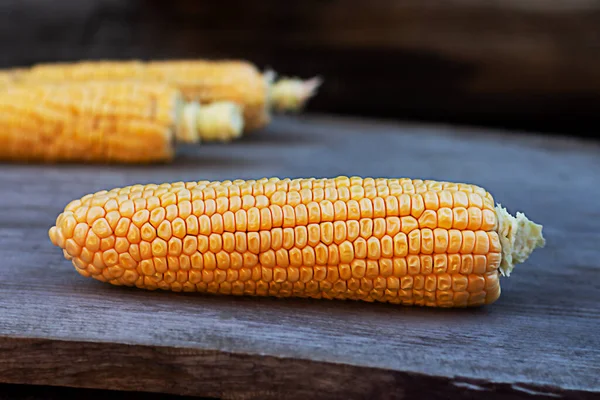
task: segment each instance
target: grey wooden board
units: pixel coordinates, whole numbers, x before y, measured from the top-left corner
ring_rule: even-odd
[[[258,368],[263,360],[283,360],[269,363],[273,377],[283,365],[299,369],[303,362],[316,368],[314,375],[297,370],[306,387],[322,388],[328,372],[341,367],[358,381],[373,379],[390,397],[395,385],[410,385],[411,379],[388,380],[384,375],[438,379],[463,390],[491,390],[497,385],[508,385],[512,390],[560,393],[600,392],[600,147],[597,143],[454,127],[395,124],[309,115],[277,118],[267,130],[227,145],[215,144],[182,148],[176,163],[150,166],[61,165],[49,166],[0,164],[0,381],[65,385],[243,398],[243,386],[250,394],[245,398],[293,397],[293,387],[281,388],[270,381],[241,375],[235,394],[220,386],[202,386],[210,376],[200,375],[214,366],[213,379],[221,371]],[[474,183],[486,187],[510,212],[521,211],[543,225],[548,244],[502,281],[502,296],[496,304],[475,310],[436,310],[354,302],[226,297],[146,291],[116,287],[80,277],[47,238],[47,230],[69,201],[95,191],[132,184],[211,179],[314,176],[321,177],[340,175],[428,178]],[[109,355],[101,362],[127,365],[127,351],[136,352],[146,364],[174,373],[163,384],[139,371],[116,369],[112,381],[110,367],[93,377],[104,344]],[[186,362],[187,375],[179,374],[176,362]],[[227,376],[228,385],[235,386],[236,376]],[[335,381],[327,389],[335,394]],[[355,393],[380,393],[359,389]]]

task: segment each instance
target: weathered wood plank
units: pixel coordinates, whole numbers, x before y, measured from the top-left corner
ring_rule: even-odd
[[[391,124],[307,116],[301,119],[279,118],[268,130],[230,144],[181,148],[180,157],[174,164],[156,166],[0,165],[0,352],[0,381],[153,391],[232,398],[299,397],[309,394],[345,398],[382,394],[380,398],[399,398],[415,388],[428,389],[433,398],[457,387],[465,393],[526,393],[519,388],[579,398],[587,391],[600,392],[600,336],[592,333],[600,330],[598,203],[600,192],[600,146],[596,143],[523,135],[516,136],[450,127]],[[66,203],[89,192],[136,183],[208,179],[257,178],[264,176],[334,176],[339,174],[369,176],[406,176],[472,182],[486,187],[511,211],[521,210],[544,225],[548,247],[535,253],[525,265],[518,266],[511,278],[502,280],[503,296],[493,306],[472,310],[434,310],[352,302],[242,298],[151,292],[114,287],[80,277],[47,238],[47,230]]]
[[[600,0],[544,1],[503,1],[447,0],[434,2],[381,0],[366,2],[360,0],[328,1],[311,0],[286,2],[267,0],[257,4],[239,0],[228,0],[207,3],[188,0],[159,1],[71,0],[56,2],[45,0],[9,0],[0,5],[0,66],[28,65],[34,62],[105,58],[243,57],[254,61],[262,67],[271,66],[284,73],[305,76],[323,74],[326,83],[309,107],[313,110],[353,114],[540,127],[547,129],[582,129],[591,123],[600,124]]]
[[[189,395],[201,395],[221,399],[415,399],[425,396],[429,399],[470,398],[473,392],[494,400],[508,397],[518,400],[539,397],[559,397],[565,399],[580,399],[591,398],[592,392],[569,391],[554,387],[522,384],[496,384],[483,380],[437,377],[372,368],[295,359],[247,355],[187,348],[164,348],[98,343],[0,339],[0,372],[8,381],[52,385],[57,382],[73,387],[109,388],[123,390],[142,390]],[[52,359],[40,361],[39,353],[52,353]],[[8,361],[19,359],[19,364]],[[32,369],[37,373],[30,375]]]
[[[94,389],[89,389],[40,385],[4,384],[0,384],[0,400],[62,400],[66,398],[84,398],[87,400],[102,400],[109,398],[112,400],[215,400],[210,398],[191,396],[170,395],[163,393],[121,391]]]

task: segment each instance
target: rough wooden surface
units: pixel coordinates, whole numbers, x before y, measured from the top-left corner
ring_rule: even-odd
[[[202,398],[193,396],[170,395],[162,393],[119,391],[96,389],[89,389],[65,387],[37,385],[5,384],[0,384],[0,400],[62,400],[67,399],[104,400],[108,398],[112,400],[215,400],[210,398]]]
[[[297,1],[261,0],[260,4],[243,0],[223,0],[216,2],[201,2],[193,0],[62,0],[4,0],[0,6],[0,66],[27,65],[35,62],[106,58],[243,57],[286,74],[323,75],[326,83],[310,106],[312,110],[353,114],[436,119],[574,130],[594,122],[597,129],[600,122],[600,0],[446,0],[425,2],[421,0],[307,0]]]
[[[442,398],[449,393],[463,396],[508,394],[522,399],[551,393],[568,398],[585,398],[600,394],[600,247],[599,212],[600,184],[600,146],[596,143],[432,126],[404,125],[306,116],[302,118],[278,118],[268,130],[231,144],[182,148],[177,163],[156,166],[0,165],[0,382],[149,391],[228,398],[401,398],[429,394],[428,398]],[[406,176],[468,182],[484,185],[510,212],[521,211],[543,225],[548,247],[538,251],[508,279],[502,279],[503,294],[495,305],[473,310],[435,310],[353,302],[222,297],[145,291],[115,287],[80,277],[47,238],[47,230],[68,201],[94,191],[136,183],[210,179],[257,178],[264,176],[335,176],[340,174],[370,176]]]

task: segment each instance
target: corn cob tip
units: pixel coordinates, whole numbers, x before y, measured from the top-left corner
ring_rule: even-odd
[[[179,142],[186,143],[197,143],[201,141],[228,141],[240,137],[244,127],[242,108],[235,103],[223,101],[210,104],[202,105],[196,102],[180,103],[178,111],[178,124],[176,130],[176,138]]]
[[[301,110],[309,99],[315,95],[317,90],[322,83],[321,77],[315,77],[305,81],[297,78],[283,78],[273,84],[270,92],[272,107],[276,112],[296,112]]]
[[[537,248],[541,248],[545,246],[545,239],[542,232],[543,226],[533,222],[526,217],[523,213],[517,212],[516,217],[511,215],[500,203],[495,208],[498,219],[498,232],[502,248],[502,259],[499,267],[500,273],[504,276],[509,277],[516,264],[523,263],[532,253]]]
[[[263,76],[265,83],[269,86],[273,84],[277,76],[277,74],[274,70],[270,69],[267,69],[263,74]]]
[[[217,141],[226,142],[240,137],[244,128],[243,108],[232,102],[222,101],[224,102],[217,102],[207,105],[203,105],[200,109],[196,123],[199,134],[201,139],[207,141]]]

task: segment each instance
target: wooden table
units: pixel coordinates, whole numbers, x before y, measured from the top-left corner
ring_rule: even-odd
[[[315,116],[277,119],[268,130],[228,145],[210,145],[182,149],[177,163],[159,166],[52,166],[0,165],[0,378],[1,382],[159,392],[239,399],[398,398],[424,395],[426,399],[482,395],[492,399],[508,394],[518,399],[551,394],[580,399],[600,394],[600,148],[598,143],[449,127],[390,124]],[[89,192],[136,183],[210,179],[255,178],[266,176],[334,176],[338,175],[405,176],[470,182],[485,186],[509,211],[523,210],[532,220],[545,224],[546,248],[538,251],[509,278],[502,281],[503,295],[493,306],[467,310],[437,310],[351,302],[222,297],[145,291],[115,287],[80,277],[47,238],[47,231],[67,202]]]

